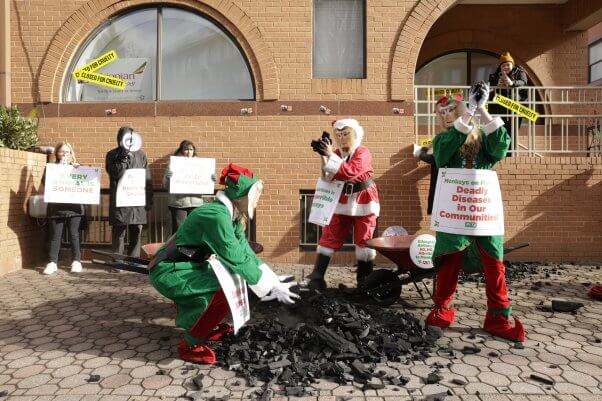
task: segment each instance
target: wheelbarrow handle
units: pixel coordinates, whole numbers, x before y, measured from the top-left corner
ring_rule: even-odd
[[[510,252],[527,247],[531,244],[528,243],[523,243],[519,244],[511,246],[504,246],[504,254],[510,253]]]

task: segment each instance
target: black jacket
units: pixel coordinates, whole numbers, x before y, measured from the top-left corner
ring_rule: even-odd
[[[148,167],[147,157],[144,152],[140,150],[135,152],[128,152],[118,146],[107,153],[105,161],[105,167],[110,179],[110,192],[109,221],[110,225],[147,224],[146,208],[151,208],[153,193],[151,176]],[[133,169],[135,168],[142,168],[146,169],[146,206],[126,207],[116,207],[116,196],[117,184],[127,169]]]
[[[419,159],[429,164],[431,168],[430,175],[430,179],[428,199],[427,212],[428,216],[432,214],[436,185],[438,174],[438,169],[435,162],[433,154],[427,154],[429,148],[423,147],[419,155]]]
[[[528,78],[526,73],[523,68],[519,66],[515,66],[510,72],[509,77],[513,82],[512,88],[526,86],[528,85]],[[498,85],[498,81],[501,75],[502,75],[499,66],[496,71],[489,76],[489,85],[493,87]],[[511,88],[507,89],[496,89],[495,92],[492,92],[489,100],[493,100],[494,94],[498,93],[503,96],[513,98],[512,94],[512,89]],[[528,91],[524,89],[519,91],[519,99],[513,99],[520,102],[526,100],[527,100]]]

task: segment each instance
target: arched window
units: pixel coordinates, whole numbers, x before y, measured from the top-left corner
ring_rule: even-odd
[[[463,51],[456,51],[439,56],[416,69],[415,80],[415,85],[447,85],[451,86],[460,85],[462,86],[471,84],[482,80],[487,81],[490,74],[496,71],[499,56],[494,53],[478,50],[467,50]]]
[[[205,16],[182,9],[166,7],[154,7],[131,11],[110,19],[91,35],[76,56],[65,77],[63,99],[70,102],[181,100],[250,100],[255,98],[253,78],[248,62],[232,37],[214,21]],[[117,59],[93,72],[125,80],[125,86],[123,90],[75,79],[72,73],[91,61],[110,51],[115,51]]]

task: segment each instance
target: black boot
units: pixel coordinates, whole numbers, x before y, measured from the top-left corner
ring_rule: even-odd
[[[313,271],[308,277],[310,280],[307,286],[311,289],[318,290],[322,290],[327,288],[324,278],[331,257],[323,254],[318,253],[317,256]]]
[[[372,273],[374,265],[374,261],[361,261],[357,260],[358,266],[356,276],[358,287],[360,286],[362,282],[366,277]]]

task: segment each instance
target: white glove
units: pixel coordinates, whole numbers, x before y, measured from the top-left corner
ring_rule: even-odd
[[[477,109],[482,107],[486,104],[489,94],[490,89],[489,84],[482,81],[476,84],[472,85],[469,91],[469,102],[468,111],[470,115],[474,115]]]
[[[419,157],[422,149],[422,147],[418,145],[414,144],[413,147],[414,147],[413,154],[414,157]]]
[[[299,299],[300,296],[290,291],[290,288],[298,284],[295,282],[291,282],[287,283],[280,283],[274,286],[271,291],[270,294],[261,298],[261,301],[270,301],[275,299],[282,303],[289,304],[294,304],[295,302],[294,298]]]

